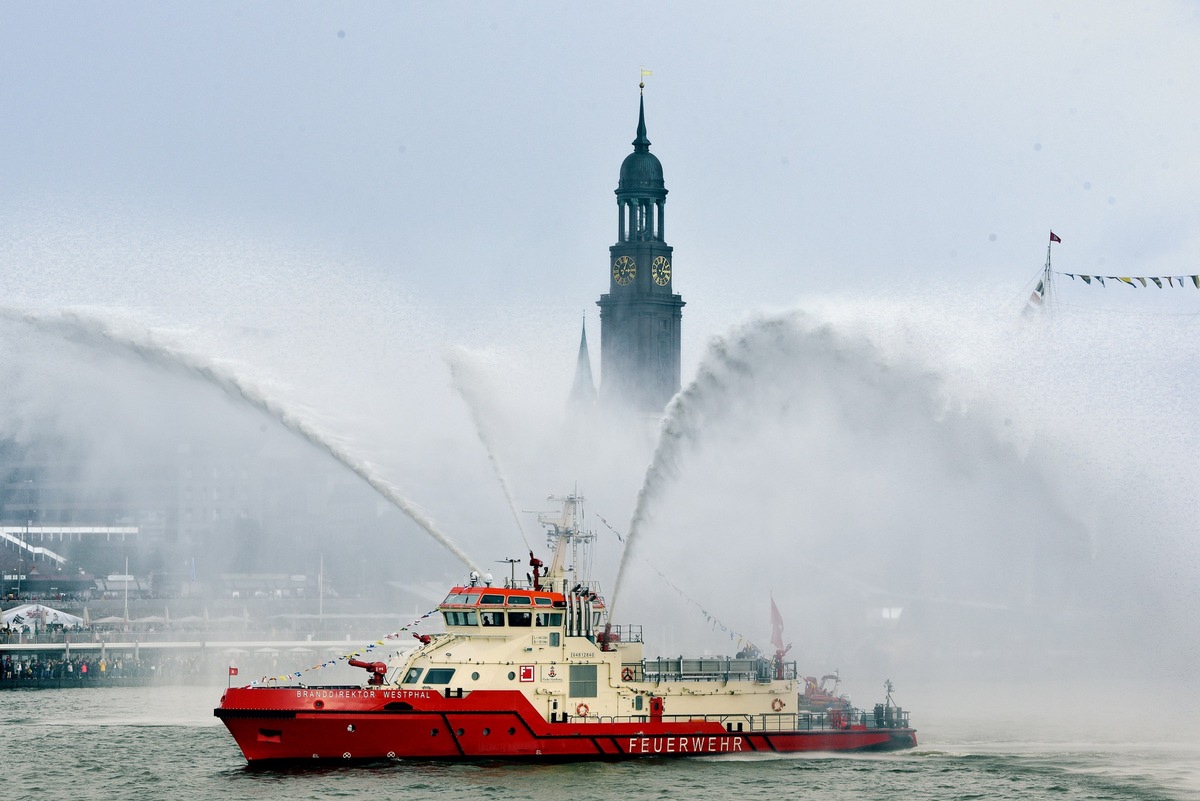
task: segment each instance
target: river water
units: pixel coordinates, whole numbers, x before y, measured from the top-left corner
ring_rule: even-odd
[[[955,715],[939,708],[913,714],[922,745],[912,752],[877,755],[795,755],[783,757],[728,757],[555,765],[396,763],[275,770],[248,769],[238,749],[212,713],[221,688],[163,687],[151,688],[12,691],[0,693],[0,728],[4,743],[3,792],[7,797],[25,799],[132,799],[294,801],[310,799],[605,799],[648,798],[695,799],[947,799],[1059,799],[1131,799],[1161,801],[1200,798],[1200,746],[1193,727],[1173,728],[1170,734],[1138,715],[1139,726],[1032,726],[1025,715]]]

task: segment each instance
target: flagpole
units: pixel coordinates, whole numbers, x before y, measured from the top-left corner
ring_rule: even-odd
[[[1051,273],[1051,256],[1052,240],[1048,242],[1047,251],[1047,257],[1044,272],[1043,280],[1044,280],[1045,291],[1044,295],[1048,301],[1051,295],[1051,285],[1050,281]]]
[[[1051,229],[1049,240],[1047,246],[1047,256],[1043,274],[1045,307],[1049,313],[1053,299],[1052,294],[1052,284],[1051,279],[1052,275],[1051,258],[1052,245],[1056,241],[1061,241]]]

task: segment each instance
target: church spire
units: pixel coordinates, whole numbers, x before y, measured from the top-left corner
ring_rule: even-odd
[[[586,318],[582,324],[581,339],[578,353],[575,377],[569,400],[572,406],[589,406],[595,403],[597,395],[592,375],[586,336]]]
[[[665,202],[669,191],[665,187],[662,164],[651,150],[646,130],[644,92],[639,95],[639,117],[633,149],[623,160],[615,193],[617,205],[617,240],[609,249],[609,291],[600,297],[601,343],[601,377],[600,398],[603,403],[624,405],[642,412],[659,413],[680,387],[680,324],[683,299],[673,289],[672,247],[665,240]]]
[[[651,143],[647,136],[647,131],[645,122],[644,105],[644,94],[640,94],[639,101],[639,119],[636,137],[632,142],[637,152],[648,152]],[[644,88],[644,83],[640,85]]]

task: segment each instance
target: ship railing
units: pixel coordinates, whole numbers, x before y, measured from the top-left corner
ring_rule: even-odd
[[[766,683],[776,679],[779,673],[773,660],[765,658],[732,658],[728,657],[684,658],[647,659],[638,665],[629,665],[637,675],[637,680],[660,683],[674,681],[718,681],[722,682],[743,681]],[[794,661],[783,665],[782,677],[786,680],[796,679],[796,667]]]
[[[641,624],[623,624],[619,625],[612,625],[606,632],[612,643],[629,642],[634,642],[639,643],[643,642],[643,633]]]
[[[540,591],[560,592],[567,595],[573,590],[578,590],[579,593],[600,596],[601,586],[599,581],[593,581],[573,582],[568,580],[556,581],[549,581],[542,579],[539,583]],[[506,577],[503,581],[503,588],[508,589],[527,590],[531,591],[535,589],[531,578]]]
[[[806,712],[778,713],[750,716],[749,727],[750,731],[797,731],[859,729],[908,729],[908,712],[893,706],[893,715],[876,718],[873,712],[856,709],[834,710],[823,712]]]
[[[833,731],[852,729],[882,729],[909,728],[909,719],[906,711],[894,707],[894,715],[888,720],[881,719],[877,721],[872,713],[856,709],[837,712],[770,713],[750,715],[662,715],[661,720],[665,723],[692,723],[696,722],[717,723],[730,733],[753,732]],[[626,723],[641,724],[652,722],[648,714],[624,716],[592,715],[583,717],[562,715],[563,721],[618,724]]]

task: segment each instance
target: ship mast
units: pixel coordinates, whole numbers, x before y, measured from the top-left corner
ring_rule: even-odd
[[[587,572],[585,563],[589,561],[590,547],[595,538],[594,534],[583,527],[583,496],[576,492],[565,496],[549,496],[547,500],[562,504],[559,513],[539,513],[538,520],[546,529],[547,545],[554,555],[545,573],[546,583],[552,587],[558,582],[563,582],[559,586],[564,588],[569,577],[573,584],[587,581]]]

